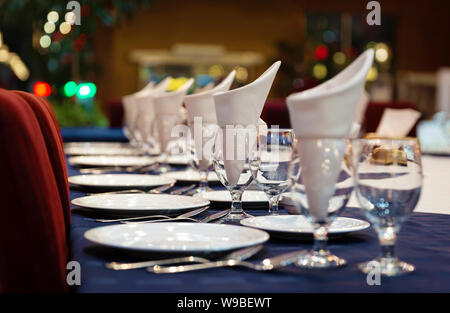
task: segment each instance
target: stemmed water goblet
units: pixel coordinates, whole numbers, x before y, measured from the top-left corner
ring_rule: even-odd
[[[190,125],[191,135],[187,144],[188,153],[191,167],[200,174],[199,186],[191,192],[192,194],[197,193],[204,193],[208,191],[212,191],[212,189],[208,187],[208,180],[213,161],[213,147],[216,134],[218,130],[218,125],[211,123],[202,123],[196,120]]]
[[[278,215],[278,206],[280,195],[290,187],[291,177],[289,172],[291,160],[294,153],[294,135],[292,129],[267,128],[260,130],[258,138],[258,152],[260,160],[260,165],[255,174],[255,180],[258,186],[268,195],[269,201],[269,215]]]
[[[253,125],[246,127],[225,127],[217,129],[214,141],[213,152],[213,167],[220,181],[231,194],[231,208],[229,213],[220,220],[220,222],[229,223],[237,223],[243,219],[251,216],[244,211],[242,207],[242,195],[245,190],[253,180],[256,172],[259,166],[259,159],[257,151],[257,143],[258,129]]]
[[[388,138],[372,138],[370,139],[353,140],[354,152],[353,159],[354,165],[355,189],[357,198],[367,218],[372,224],[378,235],[381,251],[380,255],[374,260],[360,264],[359,269],[365,273],[369,273],[377,264],[382,275],[393,276],[414,272],[414,266],[398,259],[394,250],[397,237],[401,227],[413,211],[420,197],[422,182],[422,168],[419,141],[415,138],[402,138],[398,139]]]
[[[347,139],[335,138],[326,138],[314,139],[296,138],[297,154],[291,162],[293,168],[298,166],[298,170],[289,171],[294,180],[291,190],[290,197],[295,207],[295,213],[304,215],[311,224],[314,230],[314,245],[312,250],[302,255],[296,263],[297,266],[305,268],[335,268],[346,264],[345,260],[331,253],[327,246],[329,227],[345,207],[353,190],[353,177],[347,156],[350,152],[351,148]]]

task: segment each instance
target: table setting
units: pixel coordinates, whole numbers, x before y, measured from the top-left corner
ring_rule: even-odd
[[[357,107],[364,95],[364,83],[374,58],[374,51],[369,49],[335,77],[312,89],[290,95],[287,100],[292,129],[270,127],[259,118],[281,63],[277,61],[252,83],[230,90],[235,74],[233,70],[217,87],[186,95],[194,80],[189,80],[176,91],[166,92],[168,81],[145,86],[141,91],[124,97],[125,131],[130,143],[73,143],[65,145],[72,212],[71,241],[71,257],[82,265],[83,283],[75,288],[76,292],[419,292],[450,290],[449,247],[450,208],[445,207],[437,213],[429,213],[419,200],[429,172],[421,163],[434,162],[421,154],[419,140],[380,134],[358,139]],[[366,278],[374,273],[381,276],[381,285],[371,285]]]

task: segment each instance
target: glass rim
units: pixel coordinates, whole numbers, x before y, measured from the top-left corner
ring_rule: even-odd
[[[352,142],[367,142],[367,143],[379,141],[380,142],[391,142],[402,143],[400,142],[420,145],[420,142],[418,138],[414,137],[399,137],[379,136],[373,137],[363,138],[359,138],[351,139]]]

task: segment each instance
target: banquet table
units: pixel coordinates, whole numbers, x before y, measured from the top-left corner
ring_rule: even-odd
[[[381,285],[368,285],[365,277],[356,267],[359,262],[367,261],[377,256],[379,249],[377,237],[372,228],[347,236],[330,240],[330,249],[337,255],[346,259],[349,263],[342,268],[329,270],[304,270],[291,266],[277,272],[258,272],[242,268],[221,268],[175,274],[160,274],[150,273],[143,269],[123,271],[113,271],[105,268],[105,263],[112,261],[134,261],[143,260],[141,256],[133,256],[121,251],[92,244],[83,237],[84,232],[94,227],[105,226],[80,213],[72,206],[71,245],[71,259],[79,262],[81,266],[81,285],[74,288],[74,292],[85,293],[96,292],[203,293],[281,293],[314,292],[450,292],[450,204],[449,200],[450,182],[449,170],[450,164],[450,157],[440,157],[424,156],[424,186],[420,201],[414,213],[405,223],[399,235],[397,246],[397,253],[400,258],[416,266],[416,271],[412,274],[394,278],[381,277]],[[312,247],[312,241],[299,241],[271,238],[264,246],[263,251],[252,259],[260,260],[266,257]],[[341,216],[365,219],[361,211],[356,208],[357,204],[353,198]],[[81,190],[71,190],[70,195],[71,199],[86,195]],[[255,216],[267,214],[265,210],[250,209],[246,211]],[[69,176],[77,175],[80,171],[67,163]],[[212,207],[207,211],[216,212],[219,208]],[[283,209],[280,214],[286,214]]]

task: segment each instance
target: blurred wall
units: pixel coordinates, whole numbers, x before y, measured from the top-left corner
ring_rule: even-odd
[[[96,54],[104,56],[99,60],[104,70],[98,83],[99,97],[103,100],[108,100],[135,91],[137,87],[137,66],[129,61],[130,51],[137,49],[168,49],[175,43],[221,44],[231,51],[235,50],[240,51],[247,50],[261,52],[268,56],[276,54],[274,43],[278,40],[285,40],[299,43],[303,41],[302,13],[296,9],[295,1],[283,0],[279,1],[267,0],[230,0],[226,1],[208,0],[182,1],[172,0],[154,0],[148,9],[140,11],[131,19],[114,29],[105,29],[96,41]]]
[[[362,14],[367,14],[366,5],[368,1],[360,0],[228,0],[196,0],[190,1],[168,0],[154,0],[148,9],[139,11],[129,20],[124,20],[121,26],[111,29],[103,29],[96,37],[96,54],[103,71],[99,78],[99,96],[103,101],[118,98],[125,94],[135,91],[137,87],[137,67],[129,61],[129,54],[132,50],[150,48],[169,49],[173,43],[200,43],[224,45],[228,50],[249,50],[261,52],[270,57],[276,54],[275,42],[279,40],[301,43],[304,39],[304,12],[328,12]],[[396,70],[435,71],[439,66],[450,65],[450,43],[448,35],[450,31],[450,1],[446,0],[380,0],[382,14],[387,14],[396,18],[396,44],[395,48],[396,62]]]

